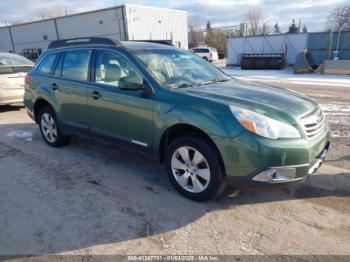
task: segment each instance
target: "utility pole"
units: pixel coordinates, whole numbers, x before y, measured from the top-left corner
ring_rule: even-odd
[[[333,30],[331,30],[329,35],[330,39],[329,48],[329,60],[331,60],[332,47],[333,43]]]
[[[11,42],[12,48],[13,53],[17,53],[15,51],[15,47],[12,34],[11,28],[7,21],[8,20],[5,20],[5,24],[8,28]]]

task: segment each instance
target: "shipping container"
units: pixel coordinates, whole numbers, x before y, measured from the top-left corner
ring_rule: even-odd
[[[290,65],[294,65],[296,56],[301,52],[307,47],[308,34],[282,34],[278,35],[254,36],[232,38],[228,39],[228,50],[227,65],[239,65],[243,54],[274,54],[279,53],[285,55],[286,63]]]
[[[350,31],[345,31],[341,32],[318,32],[308,33],[286,34],[259,36],[237,37],[228,39],[228,52],[227,65],[240,65],[242,54],[260,54],[285,53],[287,65],[294,65],[297,55],[307,49],[310,53],[316,65],[320,65],[326,60],[333,60],[338,50],[338,60],[350,60]]]

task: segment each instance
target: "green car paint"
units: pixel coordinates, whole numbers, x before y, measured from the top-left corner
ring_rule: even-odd
[[[308,172],[309,165],[329,143],[329,129],[327,125],[316,137],[308,138],[299,120],[320,108],[312,101],[303,95],[283,89],[268,86],[249,83],[233,79],[225,82],[182,88],[163,88],[135,54],[136,51],[143,50],[150,52],[157,49],[171,49],[160,45],[139,43],[121,48],[101,46],[83,47],[92,50],[104,49],[120,54],[132,64],[151,89],[152,93],[133,90],[124,90],[98,83],[90,79],[83,81],[70,80],[56,77],[52,75],[43,75],[34,70],[30,74],[31,80],[26,88],[24,100],[29,115],[36,119],[35,107],[44,100],[51,105],[61,123],[73,126],[83,132],[114,138],[133,143],[145,148],[152,154],[162,159],[164,138],[170,129],[179,125],[184,125],[193,127],[208,135],[217,148],[223,163],[226,174],[230,177],[245,177],[270,167],[295,166],[306,167]],[[287,138],[273,139],[265,138],[246,130],[233,115],[230,109],[231,105],[250,110],[288,124],[295,127],[300,132],[300,138]],[[102,95],[102,99],[97,100],[90,96],[93,91],[97,91]],[[54,91],[51,85],[54,81],[60,86],[59,92]],[[74,47],[60,50],[62,51],[79,48]],[[52,52],[58,52],[49,50],[43,56]],[[186,55],[186,51],[178,51]]]

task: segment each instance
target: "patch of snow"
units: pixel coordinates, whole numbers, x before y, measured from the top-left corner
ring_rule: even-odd
[[[13,130],[15,131],[11,131],[7,133],[8,138],[9,137],[16,138],[20,138],[25,140],[29,142],[33,140],[32,139],[33,134],[30,132],[23,131],[17,130]]]
[[[350,124],[350,104],[340,103],[328,103],[324,104],[320,104],[321,109],[322,109],[326,116],[326,118],[328,122],[331,126],[334,125],[338,125],[349,126]],[[331,133],[331,137],[335,138],[339,138],[350,137],[350,130],[346,130],[332,129]]]
[[[340,113],[338,114],[345,115],[343,114],[350,116],[350,103],[348,104],[321,104],[320,106],[323,111],[327,114],[328,113]]]
[[[263,80],[266,82],[273,82],[277,81],[282,82],[287,82],[296,84],[313,85],[317,84],[321,84],[325,86],[339,86],[350,87],[350,76],[346,75],[326,75],[318,73],[299,75],[301,74],[294,74],[291,69],[277,70],[242,70],[239,68],[224,68],[223,71],[228,74],[238,79],[250,81]]]
[[[348,119],[341,118],[337,120],[335,119],[328,119],[328,116],[327,119],[328,123],[336,125],[339,125],[350,126],[350,122],[348,122]]]
[[[349,131],[333,130],[331,132],[331,137],[336,138],[345,138],[350,137],[350,133]]]

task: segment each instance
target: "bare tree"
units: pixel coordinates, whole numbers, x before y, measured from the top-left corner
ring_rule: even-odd
[[[261,34],[263,25],[263,15],[261,9],[258,7],[252,7],[245,15],[245,19],[249,29],[251,35],[257,35]]]
[[[264,22],[262,25],[262,30],[261,34],[264,35],[268,35],[272,33],[273,32],[272,29],[271,25],[267,22]]]
[[[197,47],[199,42],[204,42],[204,31],[199,29],[197,25],[198,24],[193,23],[189,25],[188,40],[189,38],[189,48]]]
[[[331,11],[329,16],[328,19],[328,26],[327,24],[328,29],[336,31],[343,30],[350,30],[350,1],[348,2],[338,6],[333,10]]]
[[[207,30],[207,33],[205,38],[205,42],[208,46],[216,48],[219,54],[221,54],[226,55],[227,43],[227,35],[219,29],[210,28],[210,30]]]
[[[68,15],[70,13],[71,13],[70,9],[66,7],[59,4],[55,4],[50,6],[45,6],[38,9],[36,13],[37,13],[37,15],[44,19],[47,18],[51,18]]]

